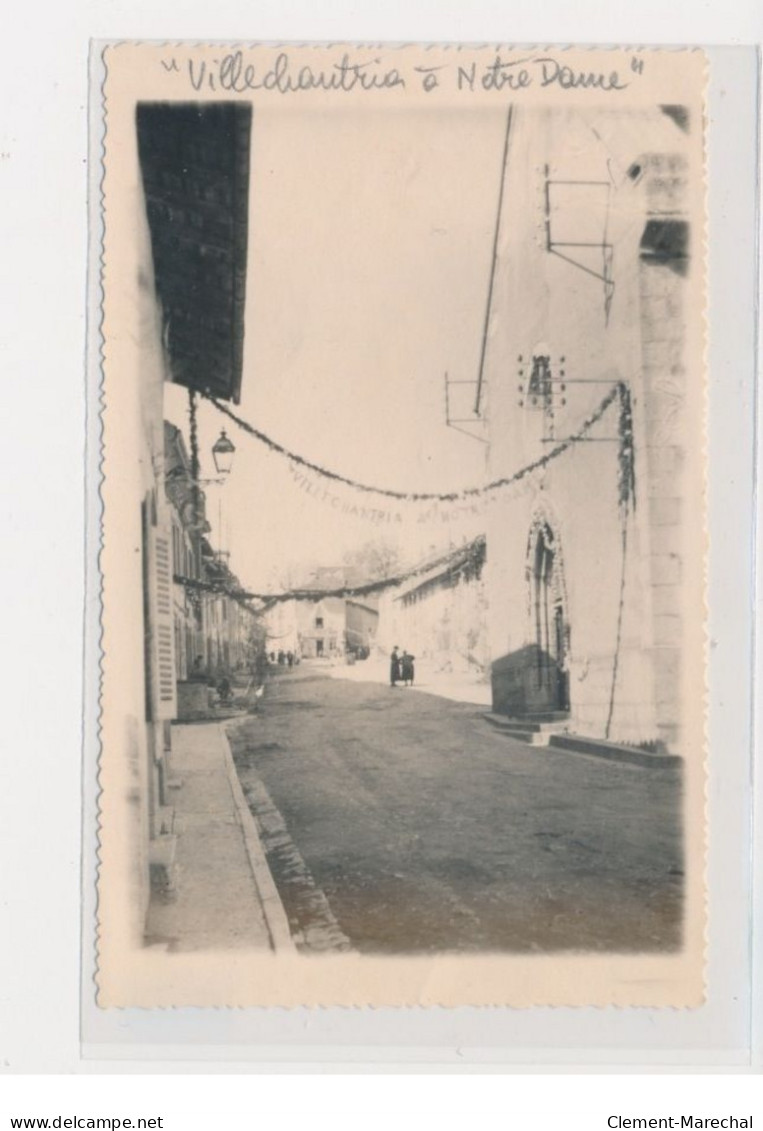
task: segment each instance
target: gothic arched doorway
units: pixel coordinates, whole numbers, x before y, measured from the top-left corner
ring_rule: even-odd
[[[569,627],[566,617],[561,557],[557,540],[548,522],[543,520],[534,527],[531,539],[530,569],[532,614],[536,649],[535,679],[536,685],[534,698],[548,710],[569,711],[569,691],[568,658]]]

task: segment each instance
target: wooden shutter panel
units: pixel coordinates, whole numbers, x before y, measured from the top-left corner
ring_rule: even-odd
[[[171,529],[169,525],[149,526],[149,578],[151,621],[151,642],[150,655],[151,677],[151,715],[155,720],[176,718],[177,712],[176,685],[176,666],[173,612],[173,575]]]

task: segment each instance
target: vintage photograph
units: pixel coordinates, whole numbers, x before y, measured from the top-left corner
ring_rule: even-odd
[[[241,48],[123,44],[105,50],[102,300],[103,611],[98,891],[99,1000],[106,1005],[397,1004],[697,1004],[702,1000],[704,727],[704,360],[703,61],[700,52],[539,52],[489,48]]]

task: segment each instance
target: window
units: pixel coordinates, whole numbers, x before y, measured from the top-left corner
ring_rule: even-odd
[[[643,261],[667,266],[680,275],[687,275],[689,254],[689,226],[686,221],[670,218],[648,219],[640,244],[640,254]]]
[[[315,628],[324,628],[324,618],[321,616],[317,616],[315,619]]]

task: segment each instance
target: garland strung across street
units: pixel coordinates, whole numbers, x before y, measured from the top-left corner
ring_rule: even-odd
[[[620,507],[626,514],[631,504],[635,510],[636,500],[634,433],[630,389],[622,382],[618,387],[620,391],[620,409],[618,425],[618,490]]]
[[[289,600],[319,601],[326,598],[349,598],[367,596],[401,584],[416,577],[457,561],[460,570],[471,568],[479,570],[484,562],[485,552],[485,537],[481,536],[468,545],[455,548],[418,566],[391,576],[358,585],[348,585],[331,589],[317,588],[296,588],[280,593],[262,593],[232,588],[222,581],[203,581],[175,574],[172,580],[189,590],[219,596],[227,596],[239,602],[258,600],[265,603],[263,607],[251,612],[263,612],[272,605]]]
[[[619,400],[621,408],[621,422],[627,403],[627,412],[630,417],[630,396],[626,384],[619,381],[608,393],[597,408],[584,422],[576,433],[561,441],[548,452],[511,475],[499,478],[481,487],[470,487],[450,492],[407,492],[372,486],[342,475],[306,459],[286,448],[237,415],[225,404],[214,397],[206,395],[207,400],[245,432],[278,454],[326,479],[349,486],[359,491],[407,502],[457,502],[482,496],[520,481],[532,473],[545,467],[565,452],[577,441],[582,440],[615,401]]]
[[[625,599],[628,540],[628,521],[630,510],[636,508],[635,461],[635,453],[631,396],[628,387],[624,385],[621,397],[618,431],[619,444],[618,451],[618,496],[621,530],[621,569],[617,624],[617,630],[608,713],[605,729],[605,738],[609,740],[615,706],[622,640]]]
[[[513,474],[495,480],[481,487],[465,488],[458,492],[401,492],[363,484],[318,465],[290,451],[239,417],[228,407],[210,395],[206,397],[214,406],[247,433],[294,464],[304,467],[323,477],[365,492],[409,502],[459,502],[488,494],[523,480],[532,473],[545,467],[586,436],[614,402],[619,402],[618,437],[618,500],[624,527],[631,508],[635,509],[635,455],[631,396],[627,384],[619,381],[609,392],[575,434],[561,441],[550,451]],[[463,559],[464,547],[460,547],[424,564],[396,575],[358,585],[343,586],[333,589],[297,588],[281,593],[262,593],[232,588],[222,580],[204,581],[175,574],[173,580],[195,596],[205,593],[215,596],[227,596],[240,603],[252,614],[262,613],[277,603],[292,600],[318,601],[330,597],[347,598],[367,596],[401,584],[408,580],[458,558]],[[485,553],[484,537],[479,537],[467,548],[478,556]],[[264,602],[257,610],[250,607],[249,601]]]

